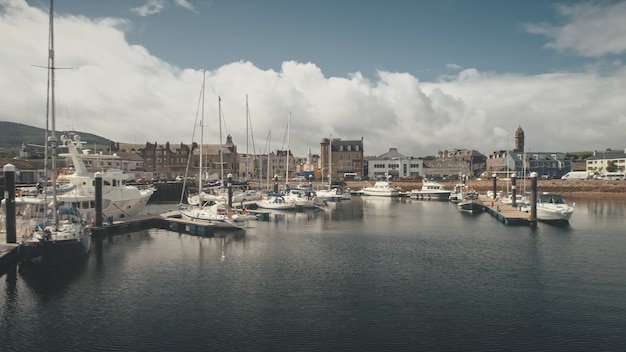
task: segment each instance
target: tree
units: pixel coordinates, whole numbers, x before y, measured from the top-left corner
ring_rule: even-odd
[[[608,164],[606,170],[608,172],[617,172],[618,170],[618,168],[615,161],[608,161]]]

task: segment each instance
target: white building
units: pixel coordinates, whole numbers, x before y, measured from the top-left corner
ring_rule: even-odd
[[[411,179],[423,176],[423,160],[412,157],[408,157],[398,152],[397,148],[390,148],[389,152],[380,155],[376,157],[371,157],[366,159],[367,167],[367,175],[370,180],[379,179],[384,179],[386,175],[392,176],[394,179],[397,178]]]
[[[602,174],[607,172],[607,168],[611,165],[616,166],[618,172],[624,172],[626,167],[626,148],[622,150],[614,150],[608,149],[604,151],[594,151],[594,155],[589,157],[586,162],[587,172],[592,175],[595,174]]]

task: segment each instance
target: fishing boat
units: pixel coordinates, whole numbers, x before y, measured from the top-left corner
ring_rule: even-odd
[[[57,186],[55,177],[52,183],[52,201],[51,205],[44,203],[44,215],[41,223],[37,223],[28,237],[19,244],[19,252],[26,261],[43,266],[53,266],[87,254],[90,250],[91,242],[91,231],[87,226],[78,209],[69,207],[61,207],[57,197]],[[53,0],[50,1],[50,42],[48,62],[49,80],[48,91],[49,107],[47,119],[51,121],[50,134],[46,142],[46,147],[51,149],[51,170],[56,170],[57,160],[57,142],[55,122],[55,96],[54,91],[55,79],[53,23]]]

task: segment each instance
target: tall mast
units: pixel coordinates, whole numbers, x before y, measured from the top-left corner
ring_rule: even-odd
[[[204,170],[203,169],[203,145],[204,125],[205,93],[205,84],[206,70],[203,70],[203,80],[201,92],[202,92],[201,99],[201,107],[200,136],[199,171],[198,191],[198,195],[200,195],[202,191],[202,183]],[[200,198],[199,202],[199,206],[202,207],[202,201]]]
[[[221,97],[218,96],[218,103],[219,125],[220,147],[219,151],[220,161],[220,181],[223,186],[224,183],[224,170],[223,155],[222,134],[222,114],[221,101]]]
[[[58,205],[57,202],[56,171],[57,167],[56,163],[57,151],[57,145],[55,121],[55,78],[54,47],[53,6],[53,0],[50,1],[50,21],[49,44],[49,54],[48,63],[50,82],[49,90],[50,92],[50,109],[51,131],[48,140],[50,142],[51,150],[52,185],[53,209],[53,220],[56,228],[58,221],[57,209]]]
[[[331,190],[332,184],[332,132],[330,135],[328,153],[328,169],[329,173],[328,177],[329,187],[328,189]]]
[[[248,180],[249,170],[249,163],[250,159],[249,150],[249,142],[248,138],[249,134],[248,128],[249,126],[249,109],[248,100],[248,96],[246,93],[246,169],[246,173],[245,180]]]
[[[290,128],[291,116],[291,112],[290,112],[288,121],[287,130],[287,152],[286,159],[287,157],[286,164],[286,169],[285,174],[286,172],[285,182],[288,187],[289,179],[289,168],[290,140]]]
[[[270,181],[270,146],[271,134],[271,130],[268,131],[267,144],[267,176],[267,187],[268,191],[271,189],[269,179]]]

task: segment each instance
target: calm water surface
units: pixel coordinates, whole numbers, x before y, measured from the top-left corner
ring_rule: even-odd
[[[353,197],[352,202],[332,203],[321,212],[275,213],[269,222],[251,222],[245,233],[220,233],[214,238],[199,237],[162,230],[150,230],[115,236],[94,244],[91,254],[83,260],[44,273],[23,265],[0,277],[1,320],[0,344],[2,351],[211,351],[590,351],[623,351],[626,345],[626,233],[626,200],[579,200],[569,226],[506,227],[487,214],[470,215],[457,211],[452,203]]]

